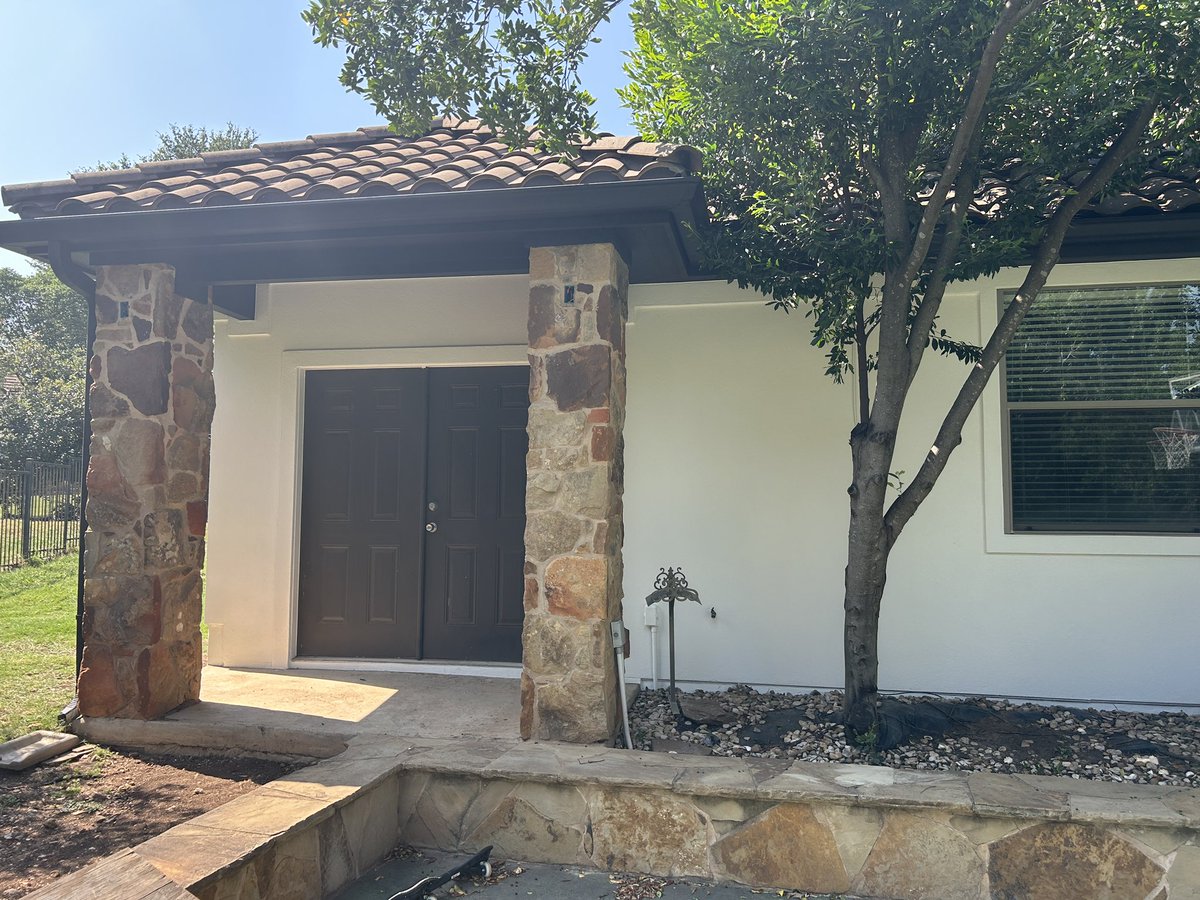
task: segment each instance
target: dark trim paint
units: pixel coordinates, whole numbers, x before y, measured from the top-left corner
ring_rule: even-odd
[[[84,586],[85,578],[85,538],[87,530],[86,510],[88,497],[87,476],[90,460],[91,425],[90,402],[90,391],[92,384],[91,361],[96,337],[95,280],[74,263],[61,244],[53,242],[48,249],[48,257],[52,270],[59,279],[83,298],[87,306],[88,316],[87,345],[85,359],[85,391],[83,415],[81,471],[79,546],[77,584],[75,668],[77,680],[81,670],[83,649]]]
[[[525,245],[580,243],[600,233],[638,245],[638,229],[656,231],[668,224],[672,239],[643,254],[634,253],[632,278],[643,281],[684,280],[696,271],[695,250],[687,224],[703,214],[699,179],[688,177],[639,181],[319,200],[59,216],[0,222],[0,247],[43,259],[50,241],[61,241],[88,255],[89,265],[111,262],[170,262],[174,257],[210,260],[230,254],[243,257],[308,245],[299,257],[310,257],[313,247],[380,245],[415,248],[423,257],[431,244],[440,245],[444,272],[427,263],[421,274],[457,274],[464,234]],[[269,279],[212,277],[211,283]],[[315,260],[302,278],[315,278]]]

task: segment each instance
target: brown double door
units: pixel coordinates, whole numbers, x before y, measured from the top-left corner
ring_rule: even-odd
[[[306,374],[297,653],[306,656],[515,662],[521,659],[528,393],[528,369],[516,367],[485,367],[314,371]]]

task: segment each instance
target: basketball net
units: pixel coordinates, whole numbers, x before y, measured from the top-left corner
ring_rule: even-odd
[[[1154,431],[1157,440],[1148,442],[1156,469],[1178,470],[1189,467],[1191,456],[1200,444],[1200,431],[1180,428],[1156,427]]]

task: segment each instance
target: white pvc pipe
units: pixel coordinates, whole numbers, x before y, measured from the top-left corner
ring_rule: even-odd
[[[652,689],[657,690],[659,687],[659,659],[658,640],[657,636],[658,630],[658,623],[648,624],[650,635],[650,660]]]

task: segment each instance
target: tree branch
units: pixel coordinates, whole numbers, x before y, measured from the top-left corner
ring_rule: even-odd
[[[935,264],[910,329],[908,341],[910,358],[909,383],[914,379],[928,344],[928,338],[938,314],[947,286],[950,271],[956,259],[964,231],[965,222],[978,183],[979,169],[977,152],[979,144],[978,133],[971,151],[955,183],[953,203]]]
[[[938,181],[925,206],[909,256],[903,271],[902,281],[911,285],[929,253],[937,222],[951,187],[957,180],[968,150],[975,141],[982,119],[987,100],[1005,42],[1019,23],[1047,0],[1007,0],[1003,11],[984,48],[963,114],[956,127],[949,154]]]
[[[1122,132],[1079,186],[1060,201],[1038,245],[1033,262],[1017,294],[1009,304],[983,350],[980,361],[973,367],[953,402],[921,467],[910,484],[891,505],[884,517],[885,528],[892,543],[930,492],[943,471],[953,451],[962,442],[962,428],[1032,305],[1039,295],[1059,257],[1063,241],[1075,216],[1115,174],[1136,149],[1157,108],[1157,98],[1152,96],[1134,111]]]
[[[857,353],[857,364],[856,369],[859,412],[859,423],[865,425],[870,416],[870,405],[868,367],[867,332],[865,324],[864,312],[865,298],[858,298],[855,309],[855,341]]]

